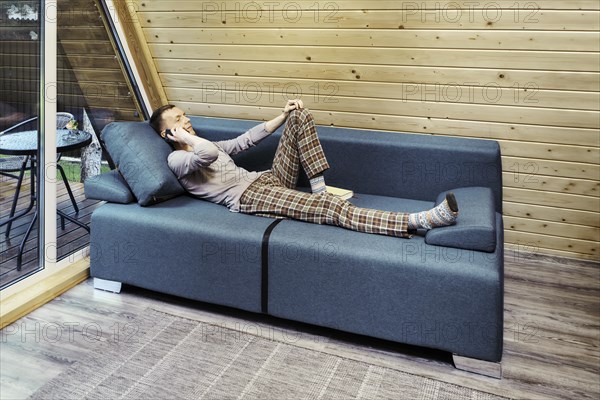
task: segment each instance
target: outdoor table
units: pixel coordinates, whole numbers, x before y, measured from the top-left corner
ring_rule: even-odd
[[[23,164],[23,170],[26,166],[28,159],[31,159],[30,167],[31,185],[31,189],[30,202],[26,210],[14,216],[16,202],[13,204],[10,215],[8,220],[1,223],[0,226],[8,224],[6,235],[8,236],[12,222],[21,217],[29,213],[33,207],[36,200],[35,189],[35,160],[38,150],[38,130],[29,130],[7,134],[0,136],[0,154],[8,155],[27,156]],[[90,144],[92,140],[92,135],[86,131],[59,129],[56,135],[56,145],[57,153],[61,153],[81,148]],[[20,245],[17,263],[17,270],[20,271],[22,262],[22,256],[26,241],[31,232],[38,215],[38,210],[36,209],[34,216]],[[88,226],[65,214],[65,213],[57,209],[57,214],[61,217],[62,227],[64,230],[64,218],[90,232],[90,230]]]

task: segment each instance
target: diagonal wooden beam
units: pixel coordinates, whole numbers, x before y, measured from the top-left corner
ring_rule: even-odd
[[[168,100],[161,81],[149,47],[143,33],[142,28],[137,15],[136,3],[121,1],[113,1],[113,6],[120,24],[125,35],[121,39],[128,48],[134,60],[128,60],[135,65],[140,79],[139,84],[142,85],[148,97],[152,111],[162,105],[167,104]],[[98,2],[102,0],[94,0]]]

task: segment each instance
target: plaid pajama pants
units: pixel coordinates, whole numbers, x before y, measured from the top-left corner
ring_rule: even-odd
[[[295,190],[299,174],[299,167],[303,167],[308,177],[311,178],[325,171],[329,166],[319,140],[312,116],[306,109],[293,111],[288,118],[274,158],[272,170],[262,175],[246,189],[240,200],[240,212],[275,218],[291,218],[308,222],[338,226],[355,231],[401,237],[411,237],[407,232],[408,224],[408,213],[391,212],[357,207],[347,201],[326,193],[320,194],[312,194]]]

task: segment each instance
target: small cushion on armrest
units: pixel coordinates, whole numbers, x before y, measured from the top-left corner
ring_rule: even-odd
[[[484,187],[466,187],[452,190],[456,197],[459,209],[459,215],[454,225],[432,229],[427,232],[425,238],[426,243],[434,245],[486,252],[494,252],[496,248],[496,231],[494,198],[491,189]],[[443,192],[438,197],[435,204],[440,204],[445,198],[447,192]]]
[[[104,129],[101,136],[110,155],[140,204],[144,206],[158,203],[185,193],[184,189],[168,166],[167,158],[173,149],[159,136],[147,122],[117,122],[107,125]]]
[[[84,190],[86,198],[106,201],[116,203],[127,204],[135,201],[135,198],[125,180],[117,170],[112,170],[112,171],[88,178],[84,183]]]

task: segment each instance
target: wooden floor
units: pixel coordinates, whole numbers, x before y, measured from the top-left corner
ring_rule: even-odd
[[[8,239],[5,235],[7,225],[0,228],[0,287],[13,280],[30,273],[38,268],[38,222],[34,223],[34,228],[29,236],[24,249],[22,267],[21,271],[17,271],[17,256],[21,242],[34,216],[35,208],[26,215],[16,220],[13,224]],[[91,214],[102,202],[86,199],[83,192],[83,185],[79,183],[69,182],[79,208],[80,213],[76,214],[64,184],[60,179],[57,183],[57,208],[68,215],[89,226]],[[71,253],[89,244],[89,235],[85,230],[65,219],[65,230],[61,229],[59,220],[57,216],[57,255],[59,260],[67,256]],[[15,191],[17,180],[0,177],[0,223],[8,219]],[[26,209],[29,203],[30,193],[29,179],[23,181],[16,212]]]
[[[600,399],[600,267],[597,263],[510,252],[506,255],[505,307],[505,339],[503,362],[504,377],[500,380],[457,370],[453,367],[450,355],[446,353],[391,343],[221,307],[181,299],[127,286],[120,295],[93,289],[91,279],[79,285],[0,332],[1,399],[24,399],[43,384],[86,355],[97,336],[109,341],[124,336],[136,316],[149,307],[235,329],[253,324],[279,332],[284,332],[299,345],[493,393],[518,399]],[[63,327],[62,335],[57,335],[57,327]]]

